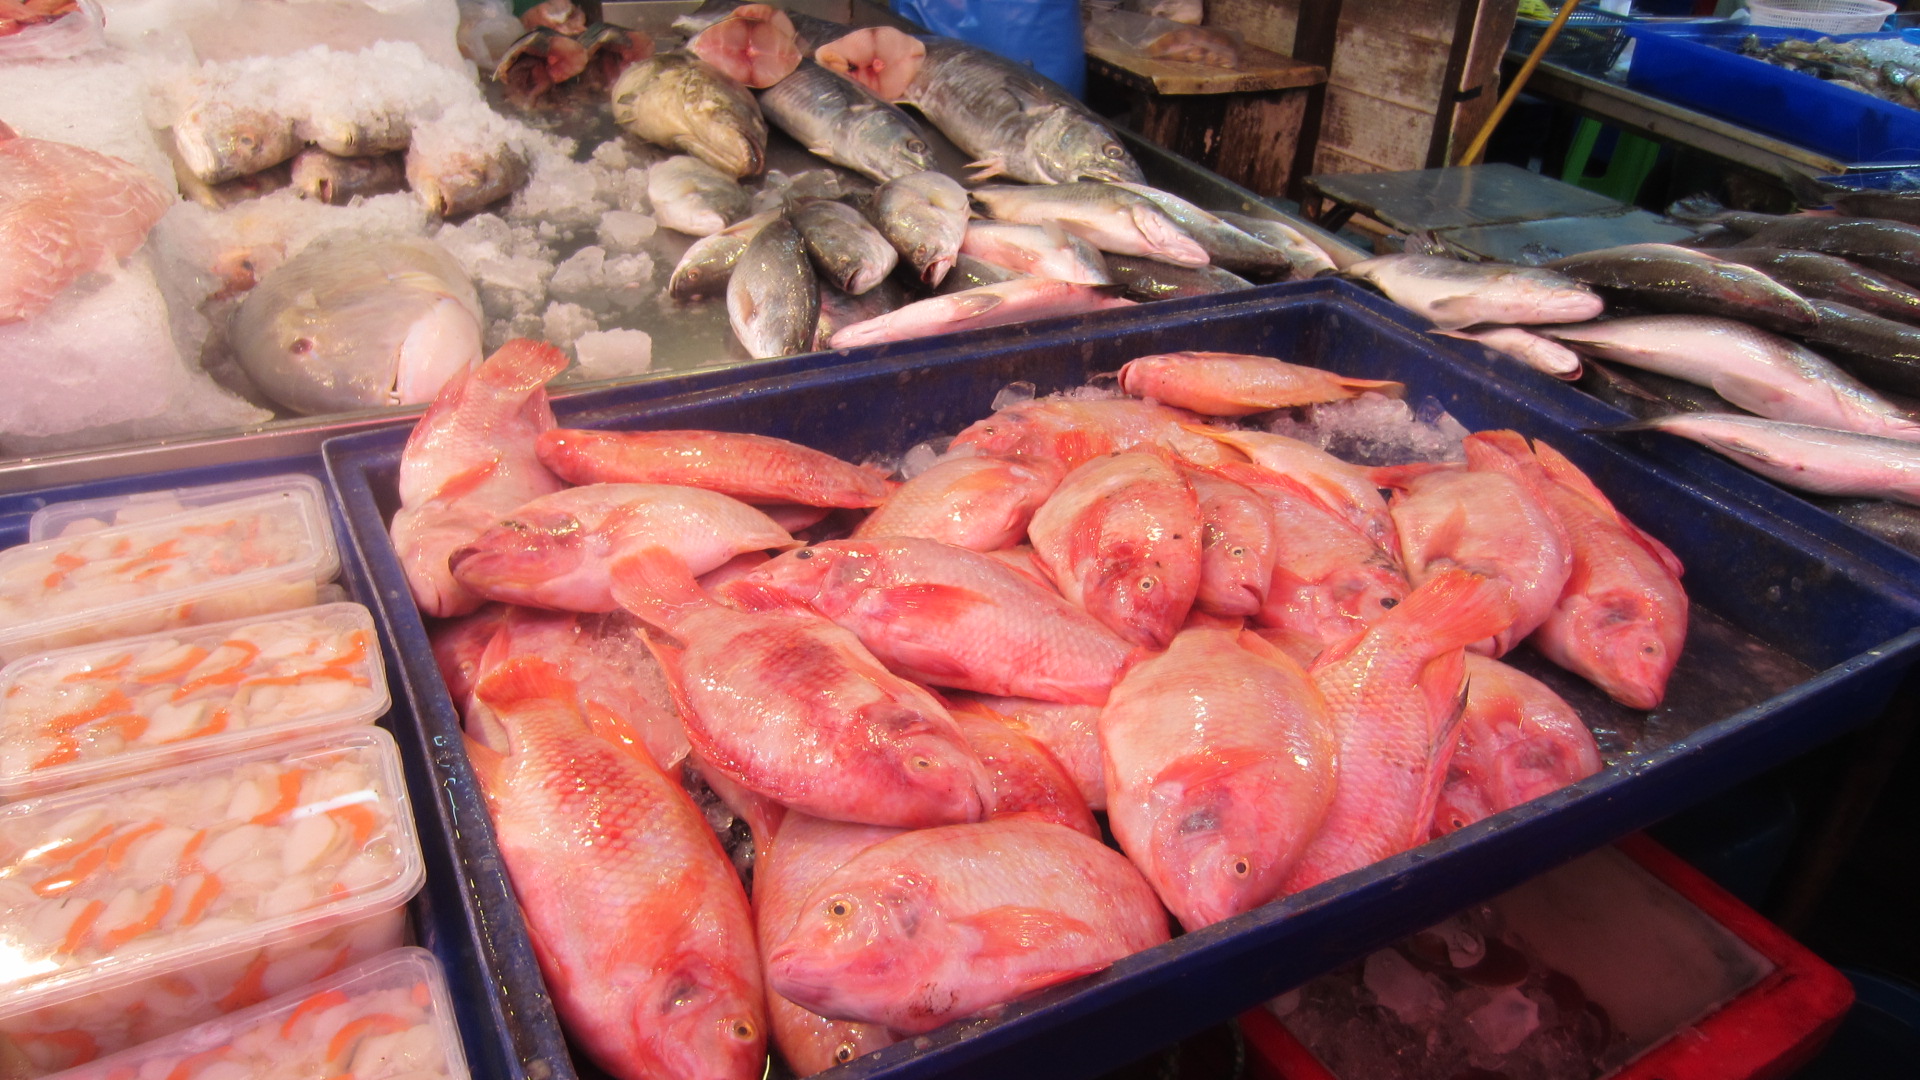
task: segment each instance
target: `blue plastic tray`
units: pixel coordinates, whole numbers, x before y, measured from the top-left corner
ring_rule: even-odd
[[[1776,137],[1848,163],[1920,161],[1920,111],[1831,85],[1813,75],[1794,71],[1738,54],[1741,39],[1754,34],[1769,46],[1788,39],[1816,40],[1827,35],[1838,41],[1881,38],[1898,39],[1898,34],[1822,35],[1815,31],[1781,28],[1745,27],[1734,29],[1683,30],[1636,27],[1628,32],[1636,39],[1627,81],[1630,87]]]
[[[1561,792],[1333,882],[1122,961],[1108,971],[1012,1005],[997,1017],[958,1024],[841,1067],[843,1077],[1062,1077],[1094,1075],[1163,1046],[1574,856],[1699,801],[1873,717],[1920,651],[1920,577],[1851,552],[1860,536],[1838,521],[1710,456],[1679,454],[1681,468],[1642,447],[1584,433],[1625,415],[1547,378],[1501,366],[1481,350],[1428,336],[1402,311],[1343,282],[1317,281],[1193,301],[1182,301],[857,351],[835,366],[638,404],[577,398],[565,404],[563,422],[586,426],[720,428],[786,437],[849,457],[896,452],[979,419],[1005,383],[1027,379],[1043,392],[1075,385],[1138,354],[1192,347],[1268,353],[1358,376],[1405,381],[1411,398],[1435,398],[1471,429],[1512,427],[1554,443],[1617,499],[1623,510],[1679,552],[1694,602],[1817,672],[1773,697],[1737,712],[1721,699],[1667,743]],[[458,735],[458,722],[386,535],[403,432],[336,438],[322,452],[346,515],[348,557],[378,585],[379,615],[399,654],[394,673],[422,728],[414,743],[430,748],[435,782],[414,788],[427,816],[458,825],[459,887],[472,901],[481,964],[504,997],[516,1069],[493,1075],[535,1078],[573,1076]]]

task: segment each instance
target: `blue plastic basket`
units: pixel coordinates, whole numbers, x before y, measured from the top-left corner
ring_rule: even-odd
[[[1194,347],[1267,353],[1361,377],[1402,380],[1415,400],[1432,397],[1472,429],[1511,427],[1552,442],[1616,498],[1624,511],[1679,552],[1694,602],[1815,669],[1813,677],[1753,706],[1727,713],[1575,786],[1317,888],[1121,961],[1109,970],[1014,1004],[997,1016],[951,1026],[842,1066],[836,1077],[1062,1077],[1095,1075],[1233,1015],[1317,974],[1737,783],[1873,717],[1920,651],[1920,563],[1890,547],[1875,549],[1837,519],[1701,451],[1623,442],[1586,433],[1626,416],[1546,377],[1513,369],[1479,348],[1429,336],[1406,313],[1344,282],[1317,281],[1008,327],[998,331],[859,349],[832,366],[645,402],[589,394],[561,403],[561,422],[581,426],[729,429],[789,438],[852,458],[895,452],[983,417],[1004,384],[1027,379],[1043,392],[1080,384],[1136,355]],[[511,1065],[482,1075],[540,1080],[579,1074],[567,1058],[459,736],[458,721],[386,534],[404,432],[373,432],[329,441],[323,453],[345,515],[346,558],[375,585],[376,609],[392,645],[396,698],[410,702],[419,730],[401,741],[429,764],[432,778],[413,787],[423,821],[437,822],[459,871],[435,884],[465,896],[473,958],[500,995],[492,1005]]]
[[[1755,34],[1768,46],[1790,39],[1816,40],[1823,36],[1814,31],[1778,28],[1678,29],[1637,26],[1628,31],[1636,42],[1627,81],[1630,87],[1849,163],[1920,161],[1920,111],[1831,85],[1811,74],[1794,71],[1737,53],[1742,39]],[[1833,35],[1833,41],[1898,39],[1899,34]]]

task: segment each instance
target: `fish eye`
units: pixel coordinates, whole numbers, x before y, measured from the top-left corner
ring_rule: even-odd
[[[836,899],[829,902],[826,908],[827,914],[834,918],[844,918],[850,914],[851,907],[844,899]]]
[[[1251,868],[1250,861],[1243,856],[1236,859],[1232,868],[1235,875],[1243,878],[1249,875]]]
[[[313,339],[304,336],[295,339],[290,345],[290,350],[295,353],[304,355],[312,352],[316,344]]]
[[[1392,597],[1382,597],[1379,602],[1384,609],[1391,609],[1399,603],[1399,599]]]
[[[1245,546],[1235,546],[1229,549],[1230,556],[1234,558],[1240,558],[1244,556],[1246,552]]]
[[[744,1041],[752,1039],[755,1033],[755,1028],[751,1023],[743,1019],[735,1021],[731,1027],[730,1032],[737,1039]]]
[[[814,556],[812,549],[803,549],[795,552],[795,558],[803,560],[810,559]]]
[[[905,145],[907,150],[912,153],[921,154],[928,152],[929,148],[925,142],[916,138],[908,140]]]
[[[1650,642],[1642,646],[1641,651],[1642,655],[1650,657],[1658,655],[1661,651],[1660,646],[1656,643]]]
[[[932,768],[935,763],[930,759],[923,756],[918,756],[913,759],[911,763],[913,768],[920,770],[924,770]]]
[[[847,1043],[841,1043],[835,1049],[833,1055],[836,1062],[843,1064],[853,1059],[854,1055],[854,1049],[852,1045]]]
[[[1124,148],[1116,144],[1108,144],[1104,150],[1105,155],[1110,159],[1119,160],[1123,158],[1125,154]]]
[[[1143,577],[1138,583],[1139,590],[1143,592],[1148,592],[1152,591],[1156,584],[1156,579],[1152,577]]]

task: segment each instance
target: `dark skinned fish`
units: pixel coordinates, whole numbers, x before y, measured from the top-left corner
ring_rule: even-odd
[[[1787,331],[1812,327],[1819,319],[1808,302],[1759,270],[1705,253],[1666,244],[1633,244],[1582,253],[1549,263],[1549,267],[1599,291],[1607,299],[1635,304],[1652,310],[1681,314],[1696,314],[1738,319],[1770,330]]]
[[[797,229],[782,216],[759,231],[747,245],[727,284],[727,304],[730,324],[737,338],[755,358],[762,359],[802,353],[811,347],[816,329],[820,303],[818,283]]]
[[[1253,283],[1217,266],[1184,267],[1145,257],[1108,254],[1105,259],[1111,278],[1126,286],[1128,295],[1139,300],[1157,300],[1217,294],[1251,288]]]
[[[1760,269],[1775,280],[1811,300],[1828,300],[1887,318],[1920,323],[1920,290],[1832,255],[1810,251],[1769,248],[1731,247],[1714,251],[1718,257]]]
[[[816,155],[859,172],[881,183],[934,167],[934,161],[924,132],[901,109],[882,100],[859,83],[845,79],[810,61],[805,61],[791,74],[760,95],[760,107],[769,121]]]
[[[1920,226],[1880,219],[1804,215],[1791,217],[1756,231],[1741,246],[1811,250],[1841,257],[1909,284],[1920,285]]]
[[[1821,319],[1817,326],[1794,335],[1873,387],[1893,393],[1920,397],[1920,328],[1885,318],[1843,304],[1820,300],[1812,302]]]
[[[1878,499],[1824,498],[1815,497],[1812,501],[1852,525],[1910,553],[1920,555],[1920,507]]]

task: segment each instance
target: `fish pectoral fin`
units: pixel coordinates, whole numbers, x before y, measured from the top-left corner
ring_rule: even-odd
[[[1440,299],[1426,305],[1426,312],[1440,330],[1452,330],[1472,325],[1479,320],[1477,313],[1471,311],[1475,299],[1470,296],[1455,296]]]
[[[1735,436],[1720,436],[1711,440],[1712,445],[1730,455],[1745,457],[1765,464],[1776,465],[1784,464],[1778,457],[1763,447]]]
[[[1028,79],[1016,78],[1008,81],[1002,89],[1023,113],[1032,113],[1050,110],[1059,107],[1059,102],[1039,84]]]
[[[1034,950],[1066,943],[1072,939],[1092,940],[1097,936],[1092,928],[1085,923],[1060,912],[1031,906],[1005,905],[952,920],[957,925],[977,931],[982,939],[973,958],[977,961],[1015,959]]]
[[[469,761],[480,782],[483,792],[498,792],[503,784],[507,755],[469,736],[463,739]]]
[[[951,305],[954,321],[963,321],[981,317],[1004,303],[1004,298],[994,294],[956,295]]]
[[[836,160],[834,148],[827,146],[808,146],[808,151],[813,154],[824,159],[831,160]]]
[[[1006,174],[1006,162],[1003,156],[996,155],[992,157],[970,162],[964,168],[980,170],[969,179],[976,181],[983,180]]]
[[[1056,221],[1050,220],[1042,223],[1041,227],[1049,242],[1060,247],[1068,247],[1070,234]]]
[[[654,764],[653,757],[646,747],[641,733],[629,719],[613,711],[597,701],[586,702],[585,717],[589,728],[597,736],[614,747],[643,762]]]
[[[484,462],[450,477],[433,496],[434,501],[452,502],[463,498],[495,476],[501,466],[499,457],[492,457]]]
[[[867,595],[872,606],[868,608],[880,621],[889,622],[910,617],[924,618],[937,622],[949,622],[965,615],[973,608],[991,603],[987,597],[978,592],[957,586],[927,582],[919,582],[894,586],[870,591]]]

